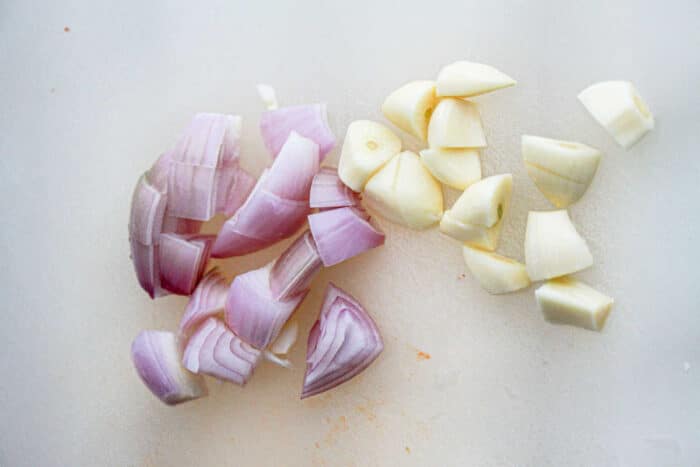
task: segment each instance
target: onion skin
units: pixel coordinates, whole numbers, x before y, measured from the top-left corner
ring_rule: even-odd
[[[180,356],[175,337],[171,332],[147,330],[140,333],[134,340],[131,347],[132,360],[139,376],[152,393],[167,405],[175,405],[204,396],[207,392],[202,379],[186,371],[180,364]]]
[[[319,319],[313,326],[309,335],[307,347],[307,367],[301,397],[303,399],[329,390],[352,378],[367,368],[383,350],[383,342],[375,323],[360,304],[351,296],[331,283],[329,283],[321,310]]]

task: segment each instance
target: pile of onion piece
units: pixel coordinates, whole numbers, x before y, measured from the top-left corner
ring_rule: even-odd
[[[129,230],[131,256],[140,285],[153,298],[169,294],[190,295],[177,333],[157,330],[142,331],[132,343],[131,356],[139,376],[154,395],[170,406],[207,395],[201,374],[245,386],[262,358],[286,367],[291,366],[285,356],[297,339],[298,323],[290,318],[305,297],[318,272],[383,244],[385,237],[362,208],[360,197],[342,184],[335,169],[320,164],[336,142],[328,126],[325,103],[278,108],[269,88],[261,87],[261,95],[270,103],[259,124],[263,140],[274,160],[257,180],[239,166],[241,119],[230,115],[197,113],[172,150],[163,154],[139,180],[133,194]],[[307,368],[300,397],[305,398],[333,388],[365,370],[383,350],[383,342],[376,325],[364,308],[349,294],[331,283],[326,290],[319,317],[308,335]],[[209,258],[226,258],[253,253],[298,233],[308,221],[308,225],[277,259],[261,268],[240,274],[230,284],[216,267],[205,272]],[[228,218],[217,235],[199,234],[203,224],[221,212]]]

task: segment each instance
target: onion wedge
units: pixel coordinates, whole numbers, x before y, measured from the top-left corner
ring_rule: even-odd
[[[329,168],[323,167],[314,178],[311,187],[310,192],[309,203],[311,208],[319,208],[323,209],[354,206],[359,205],[359,195],[354,192],[341,181],[335,168]]]
[[[290,136],[271,167],[262,174],[251,194],[235,215],[224,224],[212,248],[212,256],[219,258],[244,255],[267,247],[294,234],[304,223],[310,209],[308,205],[309,190],[314,176],[318,171],[318,146],[312,141],[294,132]]]
[[[218,269],[214,268],[207,273],[200,281],[190,297],[183,316],[180,322],[178,333],[181,341],[187,338],[192,332],[195,327],[208,318],[223,313],[226,299],[228,293],[229,285]]]
[[[225,306],[225,319],[228,326],[243,340],[258,349],[265,349],[278,335],[284,325],[306,295],[306,290],[291,298],[284,300],[275,300],[270,289],[270,271],[273,265],[269,264],[266,266],[237,276],[231,284]]]
[[[383,349],[383,342],[375,323],[360,304],[348,294],[331,283],[329,283],[319,317],[309,334],[307,352],[307,366],[301,399],[324,392],[337,386],[357,375],[365,369],[376,359]]]
[[[322,262],[311,233],[307,230],[276,260],[272,266],[270,274],[270,289],[274,300],[282,300],[290,298],[308,289],[311,282],[322,267]]]
[[[155,396],[168,405],[174,405],[204,396],[207,392],[202,379],[186,371],[181,365],[179,353],[174,334],[163,331],[147,330],[140,333],[134,340],[131,347],[131,357],[138,374],[144,383]]]
[[[194,373],[202,373],[243,386],[247,383],[260,360],[260,352],[244,342],[228,329],[221,320],[214,318],[209,318],[199,327],[190,340],[184,352],[183,361],[186,368]]]
[[[308,216],[310,229],[318,249],[319,254],[324,266],[328,267],[337,264],[373,248],[383,245],[385,238],[384,234],[371,224],[365,212],[354,208],[346,207],[319,212]]]

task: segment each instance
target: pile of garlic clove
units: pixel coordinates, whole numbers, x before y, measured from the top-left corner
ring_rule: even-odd
[[[504,217],[509,210],[513,179],[510,173],[482,177],[479,151],[487,146],[478,105],[468,98],[516,85],[515,80],[490,65],[460,61],[443,67],[435,81],[426,80],[412,81],[392,92],[385,100],[381,109],[385,117],[398,128],[428,145],[418,153],[402,150],[402,140],[386,126],[369,120],[354,121],[348,128],[341,154],[338,171],[340,179],[355,192],[363,192],[368,207],[389,221],[417,230],[439,225],[440,232],[462,243],[463,255],[468,269],[486,291],[492,294],[502,294],[524,289],[534,281],[547,281],[534,292],[538,305],[547,321],[601,331],[614,300],[569,276],[591,266],[593,259],[586,242],[577,231],[565,208],[581,199],[595,175],[602,155],[600,151],[585,144],[529,135],[522,135],[521,152],[528,174],[539,190],[558,210],[529,213],[526,230],[524,264],[496,253]],[[622,147],[629,148],[655,126],[653,116],[631,83],[624,81],[608,81],[589,86],[577,96],[588,111]],[[463,191],[455,203],[445,211],[441,184]]]

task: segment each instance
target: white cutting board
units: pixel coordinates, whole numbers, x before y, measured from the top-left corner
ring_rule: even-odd
[[[0,102],[2,288],[5,302],[0,334],[0,466],[389,466],[700,466],[700,289],[697,265],[700,255],[700,156],[697,143],[700,130],[700,5],[697,1],[535,2],[519,1],[273,2],[5,1],[0,6]],[[128,255],[127,225],[131,192],[138,177],[175,139],[195,111],[232,112],[244,117],[243,165],[258,175],[269,160],[258,136],[257,121],[262,109],[253,85],[263,81],[276,87],[281,104],[328,101],[332,127],[341,142],[348,122],[361,118],[382,119],[378,109],[385,95],[407,80],[433,78],[442,65],[461,58],[491,63],[519,80],[519,86],[480,98],[489,146],[482,157],[485,174],[512,172],[515,178],[514,202],[503,232],[502,252],[520,259],[527,210],[550,208],[526,175],[518,154],[521,133],[582,141],[606,152],[588,194],[570,210],[572,217],[591,248],[596,265],[578,276],[617,300],[602,334],[546,324],[535,307],[533,288],[508,296],[490,297],[466,274],[459,246],[433,231],[416,233],[380,221],[387,234],[386,246],[322,273],[300,311],[304,336],[292,355],[293,372],[262,363],[246,389],[209,381],[210,397],[171,409],[159,403],[138,380],[129,358],[130,341],[143,328],[174,330],[186,300],[175,296],[151,302],[138,287]],[[337,389],[303,402],[298,399],[303,374],[306,333],[316,316],[326,283],[331,280],[358,298],[377,321],[387,344],[384,353],[364,374]],[[623,152],[585,112],[574,96],[589,83],[610,79],[632,79],[657,117],[657,129],[631,150]],[[283,250],[287,242],[258,254],[224,262],[228,276],[265,264]]]

